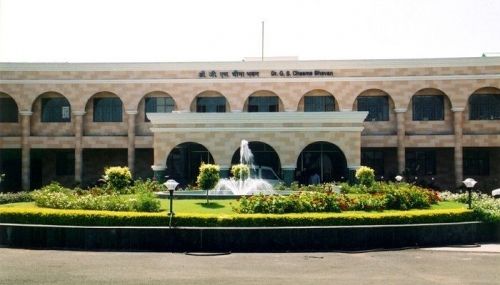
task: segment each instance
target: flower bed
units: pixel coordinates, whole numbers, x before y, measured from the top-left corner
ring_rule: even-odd
[[[488,195],[484,194],[472,193],[472,208],[477,215],[482,220],[486,222],[500,222],[500,199],[496,199]],[[462,203],[467,203],[468,199],[468,193],[460,193],[442,192],[441,197],[446,201],[454,201]]]
[[[247,197],[243,197],[239,200],[239,204],[234,207],[234,210],[239,213],[274,213],[278,214],[287,213],[316,212],[334,212],[358,210],[369,211],[375,210],[380,211],[387,209],[401,210],[429,208],[433,204],[435,204],[441,200],[436,192],[410,184],[402,183],[385,183],[375,182],[368,186],[361,184],[353,186],[345,185],[342,188],[344,193],[352,193],[351,195],[339,194],[333,192],[329,186],[320,186],[314,187],[308,186],[300,189],[306,189],[310,191],[299,191],[288,196],[276,195],[267,196],[261,195]]]
[[[53,183],[33,192],[31,195],[37,206],[46,208],[65,209],[99,210],[120,211],[133,211],[156,212],[160,211],[160,203],[151,191],[141,191],[129,196],[122,196],[108,189],[104,190],[100,188],[95,188],[88,190],[73,190],[63,187],[56,183]]]

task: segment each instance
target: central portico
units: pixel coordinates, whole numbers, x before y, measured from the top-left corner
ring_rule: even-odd
[[[238,112],[226,113],[208,113],[174,112],[172,113],[148,113],[147,115],[152,124],[154,156],[154,164],[152,168],[155,172],[155,176],[160,179],[165,175],[170,175],[167,163],[169,156],[176,147],[189,143],[200,144],[209,154],[205,156],[199,156],[198,161],[210,162],[220,165],[222,175],[227,176],[232,163],[233,153],[238,149],[242,138],[251,142],[258,142],[268,146],[276,152],[282,174],[278,173],[288,185],[296,178],[296,169],[300,171],[314,167],[328,180],[336,177],[326,172],[346,173],[342,177],[347,179],[348,169],[356,169],[360,164],[361,134],[363,127],[363,122],[369,112],[291,112],[257,113]],[[309,145],[318,145],[316,152],[322,154],[315,156],[307,157],[305,165],[301,154]],[[322,155],[323,145],[332,147],[337,156],[333,156],[325,162]],[[343,164],[343,170],[335,169],[329,169],[335,166],[339,168]],[[327,146],[323,152],[328,153]]]

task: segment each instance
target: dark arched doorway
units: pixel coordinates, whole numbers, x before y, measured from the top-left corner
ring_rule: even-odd
[[[199,168],[202,163],[214,163],[213,158],[207,148],[200,144],[191,142],[188,142],[177,145],[170,153],[167,159],[167,171],[168,179],[175,179],[183,187],[194,184],[199,173]]]
[[[327,142],[315,142],[305,147],[299,156],[297,162],[296,181],[302,184],[310,184],[310,178],[315,174],[319,174],[321,182],[344,181],[347,177],[347,164],[346,159],[342,151],[334,144]]]
[[[277,153],[274,148],[267,144],[262,142],[254,141],[249,143],[249,147],[252,152],[254,156],[254,165],[257,167],[261,167],[263,166],[272,168],[275,173],[279,176],[281,176],[281,165],[279,157]],[[233,155],[231,162],[232,165],[240,163],[240,148],[238,148]]]

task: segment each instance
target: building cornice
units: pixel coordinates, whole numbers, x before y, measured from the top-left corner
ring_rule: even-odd
[[[350,60],[319,60],[275,61],[221,62],[142,62],[132,63],[128,62],[106,63],[22,63],[14,62],[0,63],[0,71],[160,71],[158,70],[167,71],[199,70],[210,69],[275,69],[279,68],[284,69],[312,68],[329,69],[362,69],[385,68],[414,68],[437,67],[456,67],[479,66],[493,66],[500,65],[500,57],[465,57],[463,58],[435,58],[413,59],[372,59]]]

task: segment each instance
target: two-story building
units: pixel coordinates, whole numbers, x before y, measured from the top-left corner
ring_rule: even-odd
[[[227,176],[231,165],[238,162],[240,140],[247,139],[255,156],[255,164],[270,167],[288,183],[294,180],[306,183],[311,175],[318,173],[322,181],[344,181],[360,164],[374,167],[379,178],[390,179],[399,174],[405,174],[408,180],[425,180],[438,186],[453,188],[466,176],[493,183],[500,178],[500,57],[472,58],[375,60],[170,63],[0,63],[0,172],[7,176],[0,186],[3,190],[34,189],[55,180],[65,184],[92,184],[102,175],[104,167],[114,165],[128,166],[136,177],[170,176],[185,184],[194,182],[200,162],[212,162],[220,165],[222,175]]]

